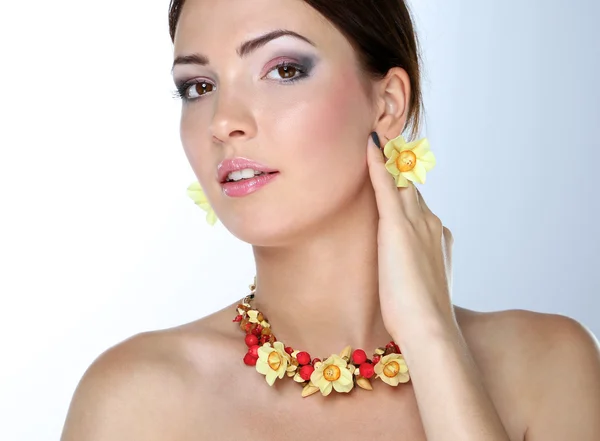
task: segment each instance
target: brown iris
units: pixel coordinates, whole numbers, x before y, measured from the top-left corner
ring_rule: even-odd
[[[196,92],[200,95],[203,95],[202,91],[203,92],[208,92],[212,91],[214,87],[212,84],[204,82],[200,82],[195,85]]]
[[[283,78],[293,78],[295,75],[297,70],[295,67],[291,66],[283,66],[278,68],[278,74]]]

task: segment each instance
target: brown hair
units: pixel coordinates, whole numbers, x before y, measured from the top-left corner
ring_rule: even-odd
[[[356,51],[362,70],[373,79],[382,79],[392,67],[401,67],[406,71],[410,79],[411,87],[411,95],[406,128],[410,127],[410,138],[413,139],[418,135],[423,112],[420,69],[420,57],[418,41],[414,28],[410,11],[405,0],[303,0],[330,21],[348,40]],[[174,42],[176,28],[185,0],[171,0],[169,11],[169,27],[171,39]]]

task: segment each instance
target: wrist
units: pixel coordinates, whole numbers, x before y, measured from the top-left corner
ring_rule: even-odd
[[[454,340],[461,333],[453,313],[444,312],[434,308],[427,311],[423,310],[412,313],[408,316],[398,320],[397,326],[392,327],[390,334],[403,351],[405,349],[409,350],[414,346],[423,347],[424,344],[450,339]]]

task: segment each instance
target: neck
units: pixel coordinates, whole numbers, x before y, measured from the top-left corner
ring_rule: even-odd
[[[377,347],[386,345],[391,339],[384,326],[380,307],[378,291],[377,242],[378,214],[371,186],[349,206],[349,212],[339,213],[336,218],[319,226],[318,233],[311,233],[310,237],[286,247],[253,247],[256,264],[257,288],[253,305],[267,317],[278,340],[295,349],[309,352],[312,357],[326,357],[333,353],[338,353],[346,346],[363,349],[369,354]]]

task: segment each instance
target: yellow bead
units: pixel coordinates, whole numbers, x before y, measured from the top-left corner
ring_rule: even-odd
[[[399,363],[395,361],[390,361],[392,362],[387,363],[384,368],[383,371],[384,375],[389,378],[393,378],[394,377],[399,373],[400,369]]]
[[[417,158],[414,152],[410,150],[406,150],[401,152],[396,160],[396,166],[400,172],[407,172],[412,170],[416,166]]]
[[[331,382],[336,381],[340,378],[341,374],[340,368],[335,365],[331,365],[326,367],[323,371],[323,376],[327,381]]]
[[[278,352],[274,351],[269,354],[268,359],[268,364],[271,369],[277,371],[281,365],[282,361],[281,357]]]

